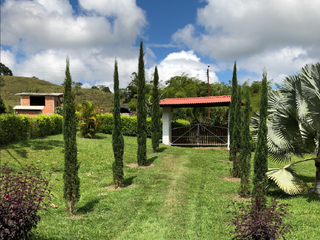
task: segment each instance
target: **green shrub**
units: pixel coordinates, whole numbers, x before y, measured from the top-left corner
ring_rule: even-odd
[[[62,127],[63,117],[57,114],[49,115],[40,115],[32,118],[26,115],[1,114],[0,119],[0,144],[6,144],[23,140],[30,139],[47,136],[49,135],[60,134],[62,133]]]
[[[137,117],[133,116],[134,117],[122,116],[121,115],[122,134],[126,136],[136,136],[137,132]],[[100,132],[108,134],[112,134],[113,120],[113,115],[109,113],[106,113],[101,115],[100,120],[102,123],[102,125],[100,129]],[[171,128],[188,125],[191,123],[188,121],[178,119],[180,120],[173,121],[171,126],[173,127]],[[147,137],[151,137],[151,118],[147,118],[146,125]],[[162,135],[162,119],[159,131]]]

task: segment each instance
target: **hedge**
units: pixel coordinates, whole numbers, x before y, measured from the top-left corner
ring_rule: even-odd
[[[137,117],[135,117],[121,116],[122,124],[122,134],[128,136],[136,136],[137,130]],[[106,114],[102,114],[100,119],[102,123],[102,125],[100,128],[100,132],[108,134],[112,133],[113,122],[113,118],[112,114],[108,113],[104,113]],[[172,128],[182,126],[188,125],[191,123],[185,120],[176,120],[171,123]],[[147,118],[147,136],[151,138],[151,118]],[[161,129],[160,127],[159,131],[162,135],[162,125],[161,123]]]
[[[49,115],[40,115],[35,117],[31,117],[24,115],[2,114],[0,117],[0,144],[6,144],[23,140],[29,139],[33,139],[50,135],[62,134],[63,117],[57,114]],[[137,131],[137,118],[133,117],[121,116],[122,124],[122,131],[123,135],[130,136],[136,136]],[[100,116],[101,124],[99,132],[108,134],[112,134],[113,121],[113,117],[111,113],[107,113]],[[172,127],[177,127],[191,124],[187,121],[183,120],[177,120],[172,122]],[[147,118],[147,136],[151,138],[151,118]],[[162,133],[162,126],[159,130],[160,133]]]
[[[31,139],[42,137],[50,135],[61,134],[62,132],[62,124],[63,120],[62,116],[57,114],[49,115],[41,115],[34,117],[30,117],[26,115],[0,114],[0,144],[5,144],[15,142],[22,140]]]

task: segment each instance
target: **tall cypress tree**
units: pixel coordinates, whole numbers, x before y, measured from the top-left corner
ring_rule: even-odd
[[[146,114],[145,93],[145,75],[144,62],[143,43],[141,39],[140,44],[139,62],[138,67],[138,86],[137,107],[137,142],[138,146],[137,155],[137,161],[139,166],[148,164],[147,163],[146,146],[146,140],[147,136],[146,131]]]
[[[113,176],[115,187],[122,187],[123,185],[123,163],[124,143],[123,136],[121,130],[120,106],[120,104],[119,83],[118,70],[117,62],[115,59],[114,76],[114,97],[113,118],[114,122],[113,126],[112,137],[112,142],[114,157],[114,161],[112,166],[113,168]]]
[[[232,82],[232,90],[231,101],[229,109],[229,129],[230,147],[230,155],[229,160],[232,161],[233,161],[232,157],[231,156],[231,147],[233,139],[232,137],[233,135],[233,128],[235,124],[235,119],[236,117],[234,113],[235,111],[235,107],[237,100],[237,95],[238,91],[237,90],[238,86],[237,81],[237,74],[236,61],[234,64]]]
[[[73,215],[75,208],[75,204],[79,201],[80,195],[80,180],[78,174],[79,165],[77,161],[77,153],[76,132],[76,128],[77,124],[76,120],[75,109],[74,97],[71,91],[71,87],[72,81],[69,69],[69,58],[67,57],[66,61],[66,65],[64,85],[65,89],[64,91],[63,112],[63,125],[64,147],[64,171],[63,175],[64,185],[64,197],[66,205],[66,210],[69,215]]]
[[[234,98],[235,102],[234,107],[234,114],[233,112],[235,122],[232,131],[231,143],[230,152],[230,158],[233,162],[232,176],[235,177],[240,177],[240,161],[239,154],[241,147],[241,133],[242,127],[241,106],[241,88],[239,85],[237,88],[237,93],[236,98]]]
[[[267,185],[267,178],[266,173],[268,169],[268,158],[267,135],[268,131],[267,124],[267,114],[268,98],[267,79],[267,75],[266,71],[263,72],[262,87],[259,114],[260,114],[259,119],[260,117],[258,132],[258,139],[255,153],[254,162],[254,175],[253,182],[254,184],[253,193],[255,196],[260,194],[265,195],[265,189]]]
[[[159,101],[160,100],[158,84],[159,82],[159,78],[158,73],[157,66],[155,66],[154,79],[153,83],[152,98],[152,120],[151,124],[152,132],[152,143],[153,151],[157,153],[159,146],[160,132],[161,120],[160,122],[161,116]]]
[[[249,88],[247,88],[246,93],[246,97],[244,109],[243,125],[241,137],[242,137],[241,143],[240,158],[240,171],[241,183],[239,191],[239,195],[242,197],[245,197],[249,195],[249,181],[250,171],[251,163],[250,165],[251,157],[250,136],[250,128],[249,124],[250,118],[249,119],[250,109],[250,101]]]

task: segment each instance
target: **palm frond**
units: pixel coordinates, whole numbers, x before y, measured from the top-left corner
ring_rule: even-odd
[[[302,189],[299,183],[301,181],[300,179],[296,177],[293,170],[289,168],[293,165],[290,164],[288,165],[287,165],[282,168],[275,168],[269,169],[267,173],[266,174],[268,178],[274,181],[278,186],[281,189],[286,193],[290,195],[294,195],[300,193]]]

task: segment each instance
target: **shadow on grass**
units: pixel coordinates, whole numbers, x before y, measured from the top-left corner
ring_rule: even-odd
[[[157,152],[164,152],[167,148],[168,147],[159,147]]]
[[[80,213],[85,214],[94,210],[94,206],[99,203],[100,200],[99,199],[96,199],[92,200],[88,202],[83,206],[78,209],[77,212],[78,213]]]
[[[30,147],[35,150],[50,150],[54,147],[63,147],[64,145],[63,141],[61,140],[33,140]]]
[[[129,178],[128,178],[123,181],[123,183],[125,187],[129,186],[133,184],[133,179],[137,177],[138,176],[133,176]]]
[[[148,159],[147,160],[146,164],[147,166],[152,164],[158,157],[159,156],[155,156],[153,157],[152,157]]]

